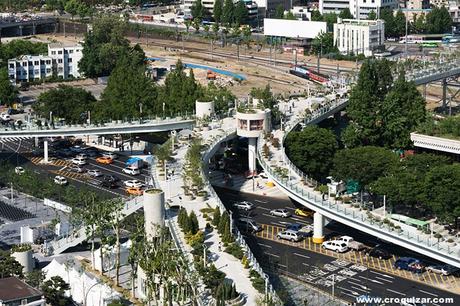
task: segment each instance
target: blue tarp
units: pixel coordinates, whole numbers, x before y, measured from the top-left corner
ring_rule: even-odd
[[[126,165],[130,165],[139,161],[140,159],[142,162],[142,159],[137,157],[131,157],[133,158],[129,158],[126,162]]]

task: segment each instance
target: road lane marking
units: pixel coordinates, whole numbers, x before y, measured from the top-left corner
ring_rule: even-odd
[[[407,295],[404,293],[403,293],[390,289],[387,288],[386,290],[400,295],[405,296]]]
[[[372,279],[362,276],[359,276],[359,277],[375,283],[382,284],[383,284],[385,283]]]
[[[254,199],[255,202],[262,203],[269,203],[267,201],[255,200]]]
[[[259,245],[267,248],[272,248],[272,246],[260,243],[258,243]]]
[[[395,278],[393,277],[392,276],[377,272],[370,270],[371,273],[377,274],[382,276],[385,277],[393,279]]]
[[[260,209],[268,211],[269,211],[273,210],[268,208],[258,206],[257,208]]]
[[[287,266],[279,263],[277,263],[277,265],[282,267],[287,268]]]
[[[267,252],[264,253],[266,254],[273,257],[280,258],[280,256],[278,255]]]
[[[309,266],[310,266],[310,265],[306,263],[302,263],[302,265]]]
[[[393,281],[386,279],[376,276],[375,278],[380,280],[385,281],[389,283],[393,283]]]
[[[355,287],[356,286],[351,286],[351,288],[361,291],[365,293],[368,293],[368,290],[363,289]]]
[[[297,256],[302,257],[308,259],[312,258],[310,257],[302,254],[296,253],[294,252],[293,254]]]
[[[429,292],[419,289],[418,291],[432,296],[436,297],[440,296],[439,295]]]

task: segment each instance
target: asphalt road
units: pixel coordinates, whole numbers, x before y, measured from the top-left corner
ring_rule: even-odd
[[[88,158],[86,166],[81,167],[86,170],[95,169],[100,170],[103,175],[114,175],[120,179],[119,188],[111,189],[100,186],[103,176],[97,177],[90,177],[84,173],[80,174],[71,172],[69,168],[71,164],[70,159],[61,159],[53,165],[43,165],[35,164],[30,160],[37,160],[41,157],[32,158],[24,156],[34,148],[34,139],[7,138],[0,141],[3,148],[2,155],[2,159],[8,159],[14,164],[31,169],[49,177],[53,177],[57,175],[65,176],[71,185],[80,186],[87,186],[97,192],[103,192],[108,195],[113,197],[122,196],[127,196],[122,183],[123,181],[136,179],[141,181],[146,182],[150,176],[147,168],[142,169],[140,175],[133,176],[126,174],[121,171],[125,166],[125,163],[129,156],[119,155],[112,164],[107,165],[103,165],[96,162],[95,158]],[[50,147],[49,154],[52,154],[53,151]]]
[[[395,297],[400,298],[417,297],[424,298],[452,297],[456,303],[460,303],[460,296],[449,292],[380,271],[315,252],[283,244],[251,235],[247,235],[246,239],[252,250],[260,262],[268,268],[293,274],[298,278],[315,286],[328,293],[332,293],[333,282],[336,296],[348,301],[355,302],[355,298],[364,294],[377,297]],[[296,205],[290,200],[279,199],[237,192],[220,188],[215,189],[226,206],[231,207],[233,201],[246,200],[255,204],[256,208],[249,212],[249,216],[255,219],[257,223],[279,226],[285,226],[290,223],[312,224],[312,219],[296,216],[285,218],[270,216],[269,211],[276,208],[286,208],[293,213]],[[326,227],[324,231],[325,236],[349,235],[360,241],[372,246],[380,243],[395,256],[413,256],[428,262],[428,259],[393,245],[389,245],[370,236],[335,222],[331,222]],[[453,304],[433,303],[431,305],[451,305]]]

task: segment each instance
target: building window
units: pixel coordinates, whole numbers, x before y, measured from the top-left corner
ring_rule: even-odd
[[[34,65],[39,65],[39,61],[34,61]]]
[[[56,55],[56,51],[51,51],[52,56],[53,55]]]
[[[9,68],[14,68],[14,64],[9,64]]]
[[[51,64],[51,60],[46,60],[46,65],[50,65]]]
[[[46,72],[47,74],[51,73],[51,68],[46,68]]]
[[[32,61],[29,61],[28,64],[30,66],[34,65],[33,64]]]
[[[39,74],[39,70],[37,68],[35,71],[34,69],[34,74],[37,75]]]
[[[247,120],[245,119],[239,119],[238,122],[238,128],[242,130],[247,130]]]
[[[264,120],[262,119],[260,120],[250,120],[250,131],[261,130],[263,129]]]
[[[73,52],[72,48],[70,51],[69,49],[69,53],[72,54]]]
[[[58,54],[61,55],[62,54],[62,50],[58,51]]]
[[[72,58],[69,58],[68,61],[70,63],[72,63]]]
[[[62,63],[64,61],[62,59],[58,59],[58,63]]]

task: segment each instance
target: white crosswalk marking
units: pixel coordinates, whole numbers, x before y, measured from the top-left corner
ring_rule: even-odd
[[[28,137],[23,136],[19,137],[12,137],[4,138],[0,138],[0,142],[2,143],[11,142],[18,142],[20,141],[32,139],[32,137]]]

